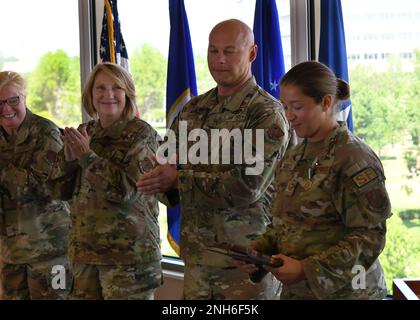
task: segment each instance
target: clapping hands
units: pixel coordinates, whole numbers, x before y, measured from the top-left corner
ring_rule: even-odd
[[[84,155],[90,151],[90,138],[86,130],[86,127],[82,127],[82,128],[78,130],[71,128],[66,127],[64,130],[64,137],[63,135],[65,157],[66,161],[72,161],[77,159],[78,160]]]

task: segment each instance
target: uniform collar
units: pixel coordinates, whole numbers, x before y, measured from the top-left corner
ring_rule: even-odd
[[[326,150],[330,149],[331,147],[335,142],[338,136],[339,135],[343,132],[347,131],[347,127],[345,122],[340,121],[339,120],[338,125],[324,140],[323,149]]]
[[[96,136],[97,138],[108,137],[115,139],[116,139],[120,138],[123,132],[126,127],[129,120],[125,118],[122,118],[107,128],[103,128],[101,127],[99,119],[95,122],[92,136]]]
[[[31,125],[33,121],[34,115],[27,107],[26,109],[26,113],[25,117],[20,126],[18,129],[17,136],[15,141],[15,145],[18,145],[23,143],[28,139]],[[6,132],[2,127],[0,131],[0,136],[3,140],[7,141],[6,135],[8,134]]]
[[[339,125],[323,140],[322,148],[323,152],[321,156],[322,157],[331,150],[335,144],[336,141],[338,136],[342,133],[347,131],[347,129],[346,122],[341,121],[337,121]],[[295,149],[295,153],[293,157],[294,159],[299,160],[303,158],[306,146],[308,143],[307,139],[304,139],[302,143]]]
[[[229,110],[233,112],[239,109],[243,102],[245,98],[253,88],[255,88],[257,85],[254,75],[248,80],[244,83],[244,84],[240,89],[240,90],[231,96],[227,97],[227,99],[223,101],[222,107]]]

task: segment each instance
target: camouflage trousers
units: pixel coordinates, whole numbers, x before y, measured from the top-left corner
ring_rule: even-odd
[[[254,283],[249,279],[249,275],[239,270],[235,267],[222,268],[218,267],[190,264],[186,264],[184,270],[184,285],[183,298],[189,300],[195,299],[235,300],[253,299],[260,300],[278,300],[280,295],[281,288],[281,284],[271,273],[266,275],[260,282]]]
[[[71,278],[67,256],[62,256],[50,260],[27,264],[16,264],[2,263],[0,266],[0,299],[5,300],[19,300],[30,299],[39,300],[43,299],[54,300],[62,300],[67,299],[68,293],[68,286],[71,282]],[[53,266],[60,266],[64,267],[65,273],[65,282],[58,288],[53,287],[54,276],[57,275],[53,271]],[[64,285],[64,289],[60,288]]]
[[[163,280],[160,260],[155,262],[132,265],[96,265],[73,263],[72,267],[73,275],[73,283],[70,298],[75,300],[84,299],[92,299],[97,300],[101,299],[124,300],[132,299],[145,300],[154,300],[154,290],[161,285]]]

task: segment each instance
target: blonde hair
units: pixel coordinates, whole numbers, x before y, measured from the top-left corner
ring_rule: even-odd
[[[0,91],[4,86],[8,85],[12,85],[22,92],[20,93],[25,96],[26,82],[21,75],[16,72],[10,71],[3,71],[1,72],[0,73]]]
[[[121,88],[125,91],[126,99],[126,104],[122,113],[122,117],[130,120],[134,118],[137,110],[135,88],[131,75],[122,67],[114,63],[104,62],[96,65],[92,70],[87,80],[83,91],[82,102],[83,107],[88,114],[92,117],[98,116],[93,104],[92,91],[96,75],[101,71],[107,74]]]

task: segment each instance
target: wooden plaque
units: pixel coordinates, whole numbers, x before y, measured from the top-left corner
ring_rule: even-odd
[[[394,279],[393,282],[393,299],[396,300],[420,300],[420,279],[411,279],[405,278],[407,279]]]

